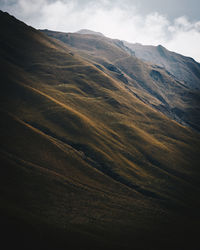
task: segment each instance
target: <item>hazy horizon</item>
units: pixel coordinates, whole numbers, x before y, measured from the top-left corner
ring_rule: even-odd
[[[82,29],[87,29],[103,33],[106,36],[123,40],[133,43],[140,43],[146,45],[163,45],[168,49],[191,57],[200,62],[200,52],[199,48],[200,40],[200,18],[198,12],[200,4],[197,0],[183,0],[167,1],[151,0],[147,1],[143,0],[123,0],[125,1],[101,0],[98,1],[90,0],[14,0],[10,1],[6,0],[0,0],[0,9],[8,12],[17,18],[38,29],[47,29],[66,32],[75,32]]]

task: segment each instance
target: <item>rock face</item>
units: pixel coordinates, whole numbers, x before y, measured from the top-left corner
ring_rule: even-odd
[[[115,39],[110,39],[106,37],[102,37],[91,34],[62,33],[51,31],[42,31],[49,36],[58,39],[71,47],[72,50],[91,62],[105,73],[116,79],[126,83],[126,87],[136,96],[145,103],[149,105],[182,124],[191,127],[196,130],[200,131],[200,65],[192,59],[166,50],[163,46],[156,47],[152,46],[143,46],[139,44],[130,44],[126,42]]]
[[[191,101],[187,87],[161,68],[147,64],[128,53],[122,44],[114,40],[94,35],[57,33],[48,31],[40,32],[23,23],[6,13],[0,12],[1,35],[0,42],[0,59],[1,71],[0,94],[0,198],[1,244],[5,243],[6,249],[15,249],[16,245],[23,249],[68,249],[127,250],[138,249],[142,250],[194,249],[198,241],[199,216],[200,204],[200,175],[199,171],[200,135],[192,129],[181,125],[164,114],[168,106],[170,111],[179,117],[187,115],[186,100]],[[190,103],[191,111],[196,112],[195,107]],[[193,98],[199,98],[193,91]]]

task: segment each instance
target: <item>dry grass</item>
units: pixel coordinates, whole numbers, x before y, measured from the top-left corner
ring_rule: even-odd
[[[171,120],[134,97],[123,84],[82,59],[77,55],[71,55],[68,47],[28,27],[5,14],[1,13],[1,21],[3,25],[0,54],[1,54],[1,123],[0,127],[1,141],[0,151],[1,161],[1,194],[2,214],[9,218],[15,218],[13,224],[5,219],[5,224],[11,227],[20,224],[24,233],[27,227],[31,243],[39,234],[38,242],[45,245],[51,244],[51,239],[56,244],[73,245],[70,250],[82,243],[80,248],[87,245],[89,249],[97,245],[101,248],[132,248],[131,244],[143,248],[151,242],[153,248],[156,239],[160,237],[159,244],[173,244],[168,238],[179,231],[176,244],[180,244],[182,224],[170,232],[169,228],[181,222],[194,227],[194,218],[199,208],[199,134]],[[80,242],[73,238],[80,237]],[[141,238],[146,238],[146,244]],[[188,219],[184,218],[187,213]]]

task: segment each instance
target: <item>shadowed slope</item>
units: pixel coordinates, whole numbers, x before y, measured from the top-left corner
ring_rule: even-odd
[[[54,249],[63,245],[72,249],[76,248],[101,249],[110,248],[129,249],[145,249],[150,243],[152,248],[159,248],[164,244],[167,248],[173,244],[185,246],[189,241],[181,241],[182,230],[194,231],[194,227],[198,222],[195,217],[200,205],[197,198],[199,194],[199,135],[171,120],[142,102],[129,91],[123,81],[118,81],[112,75],[106,74],[89,62],[82,59],[68,47],[59,41],[53,40],[5,13],[0,12],[2,37],[0,41],[1,73],[0,95],[1,113],[0,129],[1,141],[0,151],[1,163],[1,212],[7,235],[12,227],[10,238],[15,236],[20,244],[31,244],[33,249],[43,246]],[[169,240],[177,232],[175,244],[173,238]],[[26,235],[27,241],[19,236]],[[19,225],[21,231],[17,233]]]

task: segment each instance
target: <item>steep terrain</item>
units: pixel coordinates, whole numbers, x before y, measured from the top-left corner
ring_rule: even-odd
[[[0,46],[1,81],[0,88],[0,143],[1,170],[0,181],[1,226],[4,230],[3,238],[8,237],[5,244],[8,250],[11,244],[27,249],[167,249],[180,248],[194,249],[197,234],[196,229],[199,225],[198,215],[200,206],[199,195],[199,141],[200,137],[198,133],[170,119],[139,99],[126,81],[118,79],[107,66],[93,61],[96,53],[90,62],[90,52],[86,60],[86,52],[81,52],[57,40],[51,38],[17,20],[6,13],[0,12],[1,35]],[[146,65],[137,59],[128,57],[122,66],[116,51],[120,51],[122,57],[128,54],[116,45],[107,45],[106,50],[116,61],[117,68],[122,68],[125,62],[133,62],[132,74],[137,74],[134,84],[141,86],[139,81],[149,72]],[[111,61],[105,51],[105,62]],[[138,96],[144,89],[136,88]],[[123,73],[125,78],[130,79],[127,69],[127,74]],[[81,42],[80,46],[91,46]],[[99,41],[98,46],[103,46]]]
[[[168,50],[162,46],[160,45],[156,46],[152,46],[137,44],[133,44],[125,42],[123,43],[132,50],[134,51],[136,57],[137,57],[147,62],[155,64],[165,68],[168,71],[173,75],[179,80],[183,82],[189,87],[193,89],[197,89],[200,90],[200,64],[198,63],[193,59]]]
[[[126,88],[139,99],[182,124],[192,127],[193,129],[200,130],[200,96],[199,85],[200,79],[198,75],[198,64],[194,62],[195,67],[192,72],[196,72],[196,75],[188,70],[189,66],[185,63],[182,65],[177,64],[179,69],[179,74],[186,78],[190,76],[193,79],[191,84],[182,81],[173,75],[166,69],[157,65],[148,64],[135,57],[135,53],[130,45],[122,41],[96,35],[89,33],[84,34],[74,33],[64,33],[45,30],[44,33],[65,43],[73,50],[84,58],[92,63],[98,68],[113,78],[126,84]],[[180,54],[178,58],[183,58]],[[172,68],[176,68],[174,66],[170,64]]]

